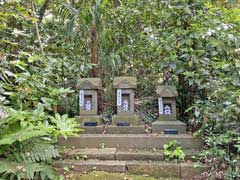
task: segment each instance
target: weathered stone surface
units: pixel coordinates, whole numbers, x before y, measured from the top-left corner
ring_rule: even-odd
[[[173,177],[177,178],[186,179],[196,176],[209,169],[209,166],[193,163],[174,163],[159,161],[122,161],[114,160],[116,161],[103,160],[105,161],[97,160],[84,160],[86,161],[80,160],[79,161],[73,160],[67,160],[63,161],[55,161],[54,165],[56,169],[60,172],[65,172],[62,169],[67,167],[69,171],[76,172],[88,172],[96,170],[98,171],[115,172],[127,172],[131,174],[141,175],[144,174],[158,178],[169,178]]]
[[[186,124],[180,121],[156,121],[152,123],[152,129],[153,133],[163,133],[164,131],[164,129],[177,129],[179,134],[184,133],[186,133]]]
[[[79,90],[79,89],[88,90],[93,89],[97,90],[101,90],[102,89],[102,85],[101,80],[100,78],[82,78],[78,80],[76,88]]]
[[[86,149],[66,149],[61,152],[61,154],[62,158],[69,159],[90,159],[107,160],[114,160],[116,159],[115,156],[117,149],[115,148],[88,148]]]
[[[199,175],[203,172],[208,170],[209,168],[209,166],[197,163],[181,163],[181,178],[189,178],[193,177],[197,175]]]
[[[131,125],[138,125],[139,123],[139,116],[137,115],[132,114],[134,115],[123,115],[125,116],[118,115],[114,115],[112,118],[112,124],[116,125],[117,123],[122,122],[127,122]],[[121,128],[120,126],[119,128]]]
[[[160,161],[164,160],[163,151],[164,150],[156,149],[145,150],[137,149],[127,149],[107,148],[88,148],[84,149],[64,149],[60,150],[61,155],[61,159],[88,159],[109,160],[121,160],[126,161],[124,160],[131,161],[129,160],[148,161]],[[185,156],[185,160],[190,160],[194,161],[195,160],[191,157],[196,154],[200,151],[198,150],[190,149],[184,150]]]
[[[66,166],[69,170],[77,172],[89,172],[95,170],[99,171],[114,172],[125,172],[126,170],[126,162],[124,161],[105,161],[95,160],[77,161],[72,160],[70,161],[56,161],[53,165],[57,168],[66,168]]]
[[[113,87],[116,88],[123,89],[127,88],[127,89],[131,88],[135,89],[137,86],[137,82],[136,77],[124,76],[122,77],[115,77],[113,83]]]
[[[176,121],[177,118],[175,113],[174,113],[170,115],[163,114],[159,115],[158,120],[161,121]]]
[[[148,162],[130,161],[132,162],[127,162],[127,168],[129,173],[138,175],[147,174],[151,176],[159,178],[162,177],[180,177],[180,164],[169,163],[163,162]]]
[[[167,121],[172,120],[176,121],[177,120],[176,105],[176,99],[173,97],[174,98],[162,97],[162,107],[163,109],[165,105],[167,105],[171,107],[171,114],[164,114],[164,109],[161,110],[160,106],[161,107],[160,105],[159,107],[159,116],[158,120]],[[159,99],[161,99],[160,96]]]
[[[124,160],[131,161],[129,160],[145,161],[160,161],[164,160],[163,150],[157,149],[159,150],[148,150],[132,149],[126,150],[118,149],[116,152],[116,160]],[[193,160],[192,156],[197,154],[200,151],[198,150],[192,150],[186,149],[188,150],[183,150],[185,154],[185,160]]]
[[[77,121],[79,121],[82,126],[84,126],[84,123],[87,122],[97,122],[98,125],[101,125],[102,123],[102,116],[77,116],[75,117]]]
[[[143,125],[139,125],[135,126],[132,125],[128,126],[123,126],[121,127],[113,125],[110,125],[106,127],[106,134],[145,134],[145,130]],[[79,127],[84,130],[83,134],[102,134],[104,128],[104,124],[103,126],[89,127],[83,126]]]
[[[67,140],[62,137],[59,138],[58,141],[60,145],[73,146],[77,148],[95,148],[99,147],[99,144],[104,143],[106,148],[116,148],[138,149],[142,149],[163,148],[163,145],[173,140],[177,140],[180,145],[184,149],[198,149],[202,147],[202,143],[200,139],[192,137],[191,135],[181,135],[183,134],[176,135],[172,135],[152,134],[82,134],[78,137],[69,137]]]
[[[147,161],[159,161],[163,160],[163,153],[161,152],[146,151],[134,150],[131,151],[127,150],[117,150],[116,155],[116,160],[125,160],[130,161],[130,160]]]
[[[178,95],[178,93],[176,87],[172,86],[162,85],[161,85],[157,86],[157,88],[156,93],[161,97],[177,97]]]

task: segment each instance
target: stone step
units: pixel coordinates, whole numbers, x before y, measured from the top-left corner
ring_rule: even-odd
[[[175,177],[183,179],[185,179],[193,177],[197,175],[199,175],[203,172],[208,170],[210,168],[206,165],[197,163],[171,163],[159,161],[157,162],[133,161],[126,163],[126,167],[128,171],[128,173],[138,175],[147,174],[150,176],[158,178],[170,178]]]
[[[96,148],[103,147],[112,148],[135,149],[154,149],[152,148],[162,149],[164,144],[168,143],[170,141],[176,140],[183,149],[200,149],[202,146],[202,141],[199,139],[187,134],[172,135],[154,134],[80,134],[82,135],[69,137],[68,139],[61,137],[58,138],[58,142],[59,144],[67,147],[84,148]]]
[[[121,126],[123,127],[118,126],[110,125],[105,128],[105,134],[145,134],[145,132],[144,125],[132,126]],[[92,126],[94,127],[86,126],[81,126],[80,128],[84,130],[83,133],[84,134],[103,134],[104,128],[104,126]]]
[[[60,171],[69,171],[74,172],[85,173],[90,172],[95,170],[99,171],[114,172],[128,173],[132,174],[141,175],[145,174],[151,176],[158,178],[167,178],[171,177],[182,178],[186,179],[200,174],[205,171],[209,169],[209,167],[205,165],[196,163],[171,163],[159,161],[152,162],[140,161],[113,161],[89,160],[83,161],[70,160],[66,161],[55,161],[54,166]]]
[[[72,160],[64,160],[66,161],[61,160],[59,161],[55,161],[54,166],[59,169],[59,168],[63,168],[66,169],[67,167],[67,171],[79,172],[84,173],[90,172],[95,170],[99,171],[114,172],[126,172],[126,162],[124,161],[114,161],[106,160],[108,161],[92,160],[78,160],[80,161]]]
[[[136,150],[130,149],[132,150],[117,150],[115,156],[116,160],[124,160],[131,161],[129,160],[146,161],[163,161],[164,159],[163,150],[150,150],[152,151],[146,150]],[[183,150],[185,154],[185,160],[189,160],[194,161],[193,156],[196,155],[199,150],[194,150],[186,149],[188,150]]]
[[[62,159],[82,159],[90,159],[107,160],[116,160],[116,156],[117,148],[88,148],[84,149],[60,149],[61,160]]]
[[[84,130],[83,134],[103,134],[104,128],[105,130],[104,134],[144,134],[148,132],[145,129],[144,124],[139,125],[121,126],[109,125],[105,127],[105,125],[95,126],[80,126],[80,128]],[[153,133],[157,133],[159,134],[163,133],[165,129],[173,129],[177,130],[179,134],[183,134],[186,133],[186,124],[180,121],[156,121],[152,123],[152,129]]]
[[[89,148],[85,149],[64,149],[60,150],[61,154],[61,159],[74,159],[78,160],[83,159],[88,159],[109,160],[135,160],[154,161],[160,161],[164,160],[163,151],[163,150],[158,149],[157,151],[156,149],[150,150],[144,150],[128,149],[128,150],[113,148]],[[200,150],[190,149],[186,149],[188,150],[183,150],[185,154],[185,160],[193,160],[192,156],[196,155],[199,151]]]

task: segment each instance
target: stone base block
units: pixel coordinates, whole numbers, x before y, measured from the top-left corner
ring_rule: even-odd
[[[123,116],[119,115],[114,115],[112,118],[112,124],[117,125],[119,123],[129,123],[129,125],[138,125],[139,123],[139,116],[137,115],[121,115]]]
[[[65,149],[61,152],[60,150],[61,158],[68,159],[73,159],[80,160],[86,157],[86,159],[90,159],[107,160],[115,160],[116,153],[117,149],[115,148],[88,148],[84,149]]]
[[[185,179],[189,179],[197,175],[199,175],[204,172],[208,171],[210,167],[206,165],[197,163],[181,163],[181,178]]]
[[[133,174],[140,175],[145,174],[158,178],[163,178],[176,177],[180,177],[181,173],[180,170],[180,164],[173,163],[159,162],[148,162],[130,161],[132,162],[127,162],[128,173]]]
[[[119,172],[123,173],[126,172],[126,162],[124,161],[114,161],[106,160],[108,161],[92,160],[78,160],[74,161],[68,160],[69,161],[65,160],[66,161],[55,161],[54,166],[57,168],[67,168],[72,171],[74,172],[78,172],[85,173],[93,171],[98,171],[115,172]]]
[[[100,116],[76,116],[75,118],[80,122],[81,126],[84,126],[84,124],[90,122],[97,123],[97,125],[101,125],[102,123],[102,117]]]
[[[108,125],[105,129],[105,134],[144,134],[146,133],[144,127],[144,125],[140,125],[134,126],[133,125],[129,126],[124,126],[120,127],[115,125]],[[81,133],[84,134],[101,134],[103,133],[104,125],[100,126],[91,127],[85,126],[79,127],[85,131]]]
[[[160,114],[162,115],[159,115],[158,120],[163,121],[176,121],[177,120],[176,115],[177,114],[168,115],[164,114]]]
[[[77,148],[95,148],[99,147],[99,144],[103,143],[105,144],[107,148],[111,148],[134,149],[147,149],[160,148],[162,149],[164,144],[168,143],[170,141],[176,140],[183,149],[198,149],[202,148],[202,141],[198,138],[196,138],[190,135],[185,134],[171,135],[156,134],[158,133],[154,134],[82,134],[77,137],[75,136],[68,137],[68,140],[63,137],[59,137],[58,140],[59,145],[63,145],[67,147],[71,147],[73,146]]]
[[[186,124],[180,121],[173,121],[169,120],[171,121],[156,121],[152,123],[152,129],[153,133],[159,133],[159,134],[164,132],[164,129],[175,129],[179,132],[177,133],[183,134],[181,133],[186,133]]]

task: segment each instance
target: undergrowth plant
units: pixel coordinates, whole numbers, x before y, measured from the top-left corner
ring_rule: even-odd
[[[43,180],[46,179],[58,179],[51,165],[53,159],[59,156],[59,153],[55,145],[57,136],[61,135],[65,138],[70,135],[75,135],[79,131],[78,127],[79,127],[74,118],[70,118],[66,115],[62,116],[58,114],[51,116],[44,112],[43,106],[39,105],[38,108],[32,111],[22,110],[17,111],[11,108],[5,109],[7,114],[0,122],[0,159],[1,157],[0,166],[0,175],[1,179],[12,180],[19,179],[34,179],[39,178]]]
[[[173,140],[175,141],[171,141],[166,144],[164,144],[163,149],[164,147],[163,155],[164,153],[164,157],[166,161],[172,161],[178,163],[184,161],[185,155],[185,154],[182,149],[178,144],[177,141]]]

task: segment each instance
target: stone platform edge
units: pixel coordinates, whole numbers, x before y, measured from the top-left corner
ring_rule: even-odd
[[[111,172],[128,173],[138,175],[146,174],[153,177],[158,178],[167,178],[171,177],[180,178],[191,178],[200,174],[208,170],[209,166],[203,164],[197,163],[173,163],[161,161],[156,162],[136,161],[114,161],[106,160],[108,161],[94,160],[89,160],[81,161],[72,160],[70,161],[55,161],[54,166],[59,169],[60,168],[64,168],[68,167],[69,170],[75,172],[81,172],[102,171]]]

